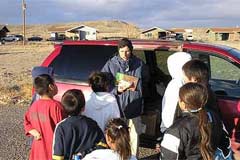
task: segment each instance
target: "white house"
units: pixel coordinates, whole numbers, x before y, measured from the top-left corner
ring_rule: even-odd
[[[67,38],[67,39],[80,40],[96,40],[97,38],[97,29],[83,25],[79,25],[79,26],[71,28],[69,27],[61,27],[63,26],[56,27],[52,27],[47,30],[50,32],[50,36],[55,39],[59,39],[58,38],[63,36]]]
[[[80,26],[76,27],[75,27],[68,30],[67,31],[67,32],[74,33],[76,34],[79,40],[96,40],[97,38],[97,30],[94,28],[83,25]]]

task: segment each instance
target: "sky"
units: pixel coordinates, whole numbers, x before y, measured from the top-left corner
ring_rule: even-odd
[[[77,22],[101,20],[118,20],[128,22],[136,25],[141,28],[149,28],[155,26],[163,28],[184,27],[235,27],[240,25],[240,0],[25,0],[27,5],[26,14],[27,18],[26,19],[27,24],[49,24],[69,22]],[[0,0],[0,24],[22,24],[22,0]]]

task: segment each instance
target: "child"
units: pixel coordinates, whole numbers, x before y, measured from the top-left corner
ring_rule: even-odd
[[[53,77],[53,68],[51,67],[39,66],[35,66],[34,68],[33,66],[32,72],[31,70],[33,82],[34,84],[34,79],[39,76],[43,74],[46,74],[52,77]],[[40,99],[40,97],[34,90],[32,98],[30,105],[31,103],[30,107],[33,103],[34,101],[35,103],[35,101]],[[28,137],[27,140],[27,146],[28,144],[30,148],[33,140],[33,137]]]
[[[56,124],[63,119],[64,112],[61,104],[57,101],[53,100],[53,96],[57,94],[57,90],[58,91],[53,79],[49,75],[43,74],[44,75],[37,76],[34,80],[34,86],[36,93],[42,97],[40,99],[34,102],[25,114],[24,121],[25,134],[28,136],[33,136],[34,138],[32,145],[29,159],[36,159],[47,160],[51,159],[53,134]]]
[[[107,73],[99,72],[95,72],[90,75],[90,76],[88,81],[93,91],[90,96],[90,98],[86,101],[86,105],[85,110],[83,114],[91,118],[96,121],[102,130],[103,132],[107,121],[113,118],[119,118],[120,116],[118,105],[116,99],[114,95],[108,92],[110,84],[110,80]]]
[[[203,86],[197,83],[188,83],[180,88],[179,95],[179,105],[182,112],[181,117],[178,118],[170,128],[166,130],[163,139],[161,143],[161,159],[200,159],[209,160],[213,159],[214,152],[213,148],[217,148],[211,142],[211,134],[216,135],[216,137],[219,132],[215,130],[211,130],[211,124],[208,119],[208,116],[204,107],[207,101],[208,96],[207,89]]]
[[[210,109],[215,111],[220,117],[220,112],[218,107],[217,106],[217,101],[216,97],[214,93],[211,89],[209,85],[209,70],[205,63],[199,60],[195,59],[196,60],[192,60],[185,64],[182,69],[183,70],[184,80],[185,83],[192,82],[200,83],[206,87],[207,87],[209,96],[208,101],[206,105],[206,107]]]
[[[168,65],[168,70],[172,78],[173,79],[169,82],[164,94],[162,102],[162,112],[161,114],[162,120],[160,128],[162,133],[173,124],[174,119],[174,115],[176,111],[177,108],[179,88],[183,85],[183,81],[182,66],[191,59],[191,55],[189,53],[183,52],[177,52],[168,57],[167,63]]]
[[[101,130],[95,121],[85,116],[81,115],[85,108],[85,99],[83,94],[81,90],[72,89],[65,92],[61,100],[65,111],[69,117],[58,123],[54,133],[53,154],[52,158],[57,160],[62,159],[66,160],[67,159],[71,160],[74,156],[79,155],[84,155],[89,152],[93,150],[98,145],[102,145],[101,140],[103,140],[104,136]]]
[[[31,73],[32,73],[33,82],[34,80],[34,79],[40,75],[45,74],[49,75],[49,76],[53,77],[53,68],[51,67],[40,66],[36,66],[32,69]],[[33,96],[32,95],[32,99],[31,104],[37,100],[40,99],[40,96],[35,92]]]
[[[219,108],[218,108],[216,95],[215,94],[211,89],[209,85],[209,70],[205,63],[199,60],[194,59],[190,61],[183,65],[183,69],[184,81],[185,83],[192,82],[196,83],[200,83],[207,88],[208,93],[208,97],[207,102],[205,106],[207,113],[215,117],[215,120],[212,122],[216,124],[215,126],[214,124],[213,130],[219,130],[219,126],[221,128],[221,132],[220,130],[217,135],[218,139],[217,140],[216,135],[212,135],[215,140],[213,143],[215,143],[220,154],[219,155],[224,157],[224,159],[231,159],[231,145],[229,135],[225,128],[223,123],[221,121],[221,113]]]
[[[132,156],[131,150],[130,141],[129,129],[127,125],[122,119],[118,118],[117,119],[113,119],[108,122],[106,126],[105,133],[106,140],[108,145],[110,149],[102,149],[96,150],[85,156],[86,157],[82,160],[110,160],[108,159],[115,160],[136,160],[136,157]]]

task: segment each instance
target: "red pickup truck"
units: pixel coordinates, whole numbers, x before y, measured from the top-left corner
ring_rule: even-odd
[[[225,46],[194,42],[173,41],[155,40],[132,40],[134,48],[134,54],[142,59],[150,69],[150,81],[148,85],[149,94],[144,96],[144,105],[143,122],[146,124],[147,132],[141,135],[141,146],[153,147],[156,139],[159,135],[159,126],[161,122],[161,102],[164,90],[170,79],[167,67],[167,57],[180,49],[189,53],[190,53],[193,58],[198,58],[207,64],[210,69],[210,83],[213,90],[216,94],[218,98],[219,109],[220,109],[223,119],[225,125],[232,138],[232,148],[236,154],[240,154],[240,70],[240,51],[236,49]],[[91,89],[90,88],[87,82],[87,78],[92,71],[101,70],[106,61],[114,55],[117,51],[117,40],[111,40],[89,41],[65,41],[61,44],[55,45],[54,51],[46,58],[42,64],[44,66],[50,66],[54,68],[54,75],[59,91],[55,98],[59,100],[66,90],[74,88],[78,88],[82,90],[87,97]]]

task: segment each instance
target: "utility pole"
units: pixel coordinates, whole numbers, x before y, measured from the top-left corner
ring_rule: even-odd
[[[26,35],[26,5],[25,0],[22,0],[22,8],[23,22],[23,45],[25,45]]]

